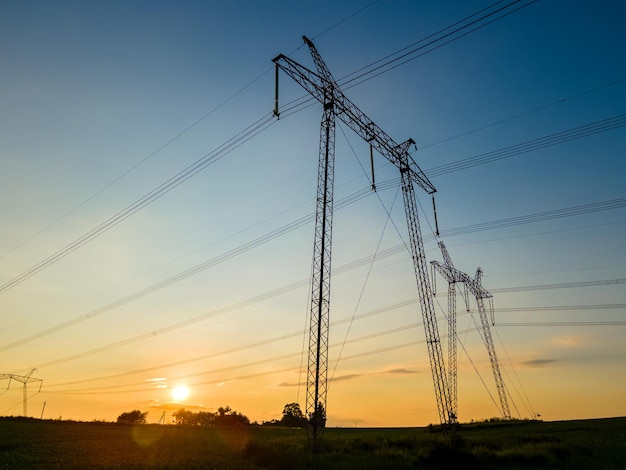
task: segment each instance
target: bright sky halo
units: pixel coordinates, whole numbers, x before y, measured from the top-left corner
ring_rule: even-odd
[[[189,389],[187,386],[183,385],[179,385],[172,389],[172,396],[176,402],[181,401],[185,399],[189,396]]]

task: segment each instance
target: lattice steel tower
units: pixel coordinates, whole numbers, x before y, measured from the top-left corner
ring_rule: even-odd
[[[33,367],[25,376],[14,374],[0,374],[0,380],[7,379],[9,380],[7,390],[9,389],[11,384],[11,379],[22,383],[23,395],[23,416],[27,418],[27,384],[30,383],[39,382],[40,384],[39,391],[41,391],[43,381],[44,380],[32,377],[32,374],[37,370]]]
[[[412,256],[422,313],[439,415],[441,423],[449,423],[455,420],[450,403],[450,397],[431,290],[420,227],[414,188],[415,183],[430,195],[436,191],[432,184],[410,156],[407,150],[415,143],[411,138],[399,145],[344,95],[312,42],[307,37],[303,38],[311,53],[317,72],[312,71],[282,54],[272,60],[276,65],[276,104],[274,113],[278,118],[278,73],[280,68],[323,105],[320,144],[313,275],[310,330],[306,412],[308,420],[312,450],[316,450],[325,425],[326,409],[328,354],[328,337],[331,261],[335,116],[343,122],[400,170],[401,182]]]
[[[505,386],[502,377],[488,318],[485,298],[489,303],[489,308],[493,324],[493,296],[481,284],[483,270],[479,267],[474,278],[454,267],[448,252],[443,242],[439,240],[438,244],[445,262],[431,261],[431,265],[447,280],[449,288],[448,292],[449,302],[448,312],[449,332],[449,361],[448,366],[451,398],[454,412],[458,417],[457,386],[457,369],[456,300],[455,284],[462,283],[465,289],[470,291],[476,299],[481,325],[482,339],[487,349],[499,397],[502,415],[505,420],[511,418]],[[467,304],[467,293],[465,293],[465,299]]]

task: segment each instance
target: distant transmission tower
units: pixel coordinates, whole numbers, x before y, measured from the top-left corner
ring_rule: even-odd
[[[39,393],[41,390],[43,380],[41,379],[31,377],[36,370],[37,369],[33,368],[24,376],[13,374],[0,374],[0,380],[8,379],[9,381],[7,388],[7,390],[9,389],[11,384],[11,380],[15,380],[23,384],[23,416],[27,417],[27,383],[40,382]]]
[[[436,261],[431,261],[432,268],[440,273],[448,283],[448,380],[450,392],[451,411],[458,420],[457,363],[457,341],[456,322],[457,318],[456,309],[456,288],[457,284],[463,284],[467,277],[466,275],[454,267],[452,260],[443,242],[439,240],[438,244],[443,255],[444,263]],[[469,310],[467,287],[465,283],[463,293],[467,309]],[[433,271],[433,285],[435,285],[436,278]]]
[[[488,352],[495,381],[500,401],[501,413],[504,419],[511,418],[505,387],[500,370],[500,367],[491,333],[484,299],[488,299],[490,312],[493,325],[493,296],[482,285],[482,269],[478,268],[474,278],[454,267],[449,254],[443,242],[439,240],[438,244],[445,262],[431,261],[432,267],[446,279],[449,285],[449,310],[448,314],[449,328],[449,355],[450,387],[454,413],[458,415],[457,394],[456,319],[455,284],[460,283],[464,284],[465,292],[465,300],[467,305],[467,289],[473,294],[477,302],[481,324],[481,334]]]

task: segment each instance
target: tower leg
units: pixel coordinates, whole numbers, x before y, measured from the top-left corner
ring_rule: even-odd
[[[307,427],[310,447],[313,452],[317,452],[326,421],[327,375],[328,365],[328,336],[330,292],[332,230],[334,170],[335,120],[332,102],[325,104],[321,126],[316,216],[310,320],[307,384],[306,413],[308,421]]]
[[[432,291],[428,276],[428,272],[421,233],[413,182],[410,176],[408,159],[406,152],[400,169],[402,188],[412,256],[422,314],[429,357],[439,416],[441,424],[449,424],[456,421],[451,405],[450,393],[434,306]]]

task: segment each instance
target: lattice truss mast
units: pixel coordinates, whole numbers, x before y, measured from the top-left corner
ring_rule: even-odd
[[[454,267],[450,256],[443,242],[439,240],[438,244],[443,256],[443,263],[438,261],[431,261],[432,269],[437,272],[448,282],[448,381],[450,389],[451,404],[454,415],[458,417],[457,380],[457,344],[456,321],[456,285],[462,286],[466,305],[469,312],[468,291],[476,298],[481,325],[481,333],[483,341],[487,349],[499,397],[501,414],[504,419],[511,418],[505,386],[500,372],[500,368],[493,341],[484,299],[488,299],[488,306],[492,322],[494,324],[493,296],[482,285],[482,269],[479,267],[474,278]]]
[[[323,115],[321,124],[315,234],[307,380],[306,413],[309,423],[309,434],[314,451],[325,427],[326,413],[328,346],[333,201],[335,117],[339,119],[399,169],[411,251],[419,296],[439,417],[442,424],[452,423],[456,419],[452,409],[446,373],[421,233],[414,186],[418,186],[430,195],[437,191],[409,154],[409,147],[415,143],[412,139],[398,144],[344,95],[312,42],[307,37],[303,38],[310,51],[316,68],[314,72],[282,54],[272,60],[276,65],[276,98],[275,115],[279,117],[278,102],[278,81],[279,69],[287,74],[323,105]]]
[[[39,382],[39,391],[40,393],[43,382],[42,379],[32,377],[32,374],[37,370],[33,367],[26,375],[10,374],[0,374],[0,380],[8,379],[8,383],[7,390],[10,388],[12,380],[17,381],[23,384],[22,388],[23,392],[23,416],[26,417],[28,416],[27,400],[28,399],[27,390],[27,384]]]

